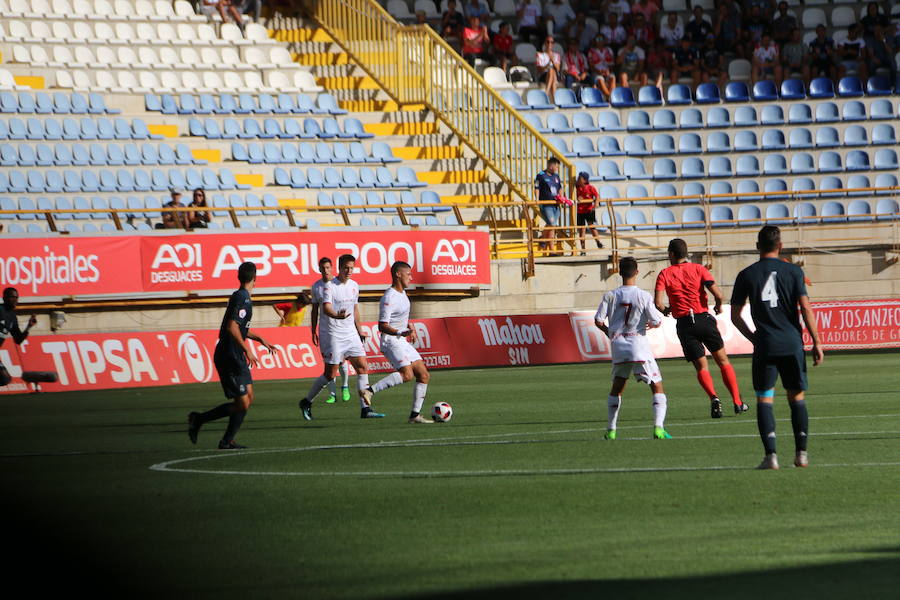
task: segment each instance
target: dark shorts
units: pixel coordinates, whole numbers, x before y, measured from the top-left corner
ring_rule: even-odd
[[[771,356],[754,353],[752,359],[752,376],[754,389],[758,395],[774,388],[779,376],[785,390],[807,390],[807,371],[804,353],[802,349],[795,354]]]
[[[2,363],[0,363],[0,388],[7,385],[12,382],[12,378],[8,371]]]
[[[246,395],[248,386],[252,384],[252,378],[249,367],[246,363],[241,363],[231,358],[224,358],[217,356],[214,362],[226,399],[235,399]]]
[[[591,211],[586,213],[577,213],[577,226],[596,225],[596,218],[595,211]]]
[[[724,347],[724,342],[718,329],[716,320],[714,316],[707,312],[679,318],[676,323],[676,331],[683,350],[684,358],[688,361],[693,361],[705,356],[705,348],[711,352],[715,352]]]

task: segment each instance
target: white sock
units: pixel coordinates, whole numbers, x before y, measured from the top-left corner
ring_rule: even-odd
[[[653,408],[655,424],[655,427],[664,427],[664,423],[667,410],[667,398],[665,394],[653,394]]]
[[[306,397],[307,400],[311,403],[314,399],[325,386],[329,384],[333,385],[333,380],[329,380],[324,374],[317,377],[314,381]]]
[[[349,381],[349,369],[346,368],[346,363],[342,361],[339,366],[339,370],[342,377],[342,387],[347,389]]]
[[[426,396],[427,388],[427,383],[419,383],[417,382],[414,387],[412,412],[420,413]]]
[[[617,426],[617,421],[621,403],[621,396],[609,395],[608,398],[608,429],[615,430]]]
[[[394,372],[381,379],[372,386],[373,393],[378,393],[396,385],[403,383],[402,377],[399,372]]]
[[[367,389],[369,386],[368,378],[368,374],[357,373],[358,390],[361,392]],[[366,404],[363,398],[361,393],[359,399],[361,408],[366,408]]]

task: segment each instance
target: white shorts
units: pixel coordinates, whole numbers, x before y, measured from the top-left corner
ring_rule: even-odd
[[[404,338],[393,336],[389,336],[381,335],[381,351],[391,364],[396,371],[402,368],[422,359],[420,355],[414,347]]]
[[[633,373],[636,380],[648,384],[662,381],[661,373],[655,359],[651,358],[643,362],[626,362],[613,364],[612,373],[613,378],[617,377],[626,379]]]
[[[365,357],[365,353],[360,339],[356,337],[349,339],[329,339],[326,344],[320,342],[320,346],[325,363],[334,365],[342,363],[345,359],[353,357]]]

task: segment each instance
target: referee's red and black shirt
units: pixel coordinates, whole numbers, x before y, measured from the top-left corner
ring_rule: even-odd
[[[687,316],[692,313],[697,314],[708,312],[708,301],[705,283],[715,283],[714,277],[704,266],[689,262],[682,262],[668,267],[662,270],[657,277],[655,289],[658,291],[665,290],[669,300],[672,316],[676,318]]]

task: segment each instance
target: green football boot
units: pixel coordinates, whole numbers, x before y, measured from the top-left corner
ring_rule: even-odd
[[[672,436],[662,427],[655,427],[653,437],[655,439],[672,439]]]
[[[604,439],[612,441],[616,440],[617,434],[615,429],[609,429],[604,436]]]

